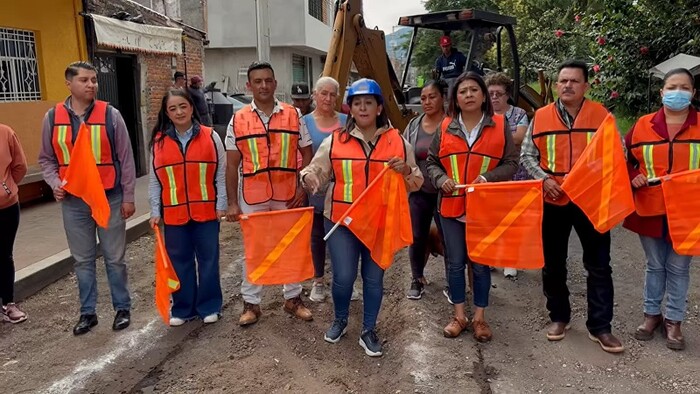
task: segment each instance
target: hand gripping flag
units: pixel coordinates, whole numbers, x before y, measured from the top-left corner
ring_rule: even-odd
[[[309,279],[314,275],[310,244],[313,219],[313,207],[246,214],[240,216],[241,227],[243,234],[247,278],[250,283],[261,285],[296,283]]]
[[[180,283],[176,273],[167,253],[164,241],[159,228],[154,226],[155,236],[155,254],[154,258],[155,264],[155,301],[156,307],[164,323],[169,325],[170,305],[170,295],[180,289]]]

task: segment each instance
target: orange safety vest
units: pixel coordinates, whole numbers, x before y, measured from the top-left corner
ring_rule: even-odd
[[[540,167],[549,174],[561,184],[565,175],[567,175],[586,147],[590,142],[594,134],[609,112],[603,105],[589,100],[585,100],[575,120],[572,128],[568,128],[562,119],[557,108],[557,103],[552,103],[536,111],[534,118],[532,137],[535,145],[538,149],[540,154]],[[555,201],[545,195],[545,201],[550,204],[565,205],[571,200],[565,196]]]
[[[96,100],[89,116],[85,121],[91,133],[91,141],[92,149],[103,186],[105,190],[113,189],[117,183],[117,177],[116,159],[112,148],[114,144],[114,130],[112,124],[108,125],[106,121],[109,104],[104,101]],[[77,133],[73,132],[70,115],[64,103],[59,103],[54,107],[53,116],[53,121],[50,121],[52,132],[52,144],[58,163],[59,178],[64,179],[70,160],[71,154]]]
[[[297,157],[300,126],[298,114],[295,108],[285,103],[279,103],[282,110],[272,115],[267,129],[256,111],[252,109],[251,105],[247,105],[235,113],[233,129],[237,147],[242,156],[242,195],[245,202],[249,205],[261,204],[271,200],[278,201],[289,201],[295,196],[297,188]]]
[[[678,133],[672,141],[662,137],[654,130],[652,121],[656,113],[652,113],[641,117],[634,126],[630,148],[631,153],[639,163],[639,171],[648,178],[656,178],[673,173],[700,168],[700,115],[695,115],[699,118],[696,124]],[[665,215],[666,209],[661,184],[635,189],[634,194],[636,211],[641,216],[650,216]]]
[[[404,141],[398,130],[392,128],[380,135],[373,149],[366,153],[360,140],[352,136],[346,141],[341,141],[340,131],[333,132],[332,136],[330,156],[333,174],[334,184],[332,192],[331,221],[337,222],[345,212],[382,170],[391,158],[398,157],[405,160],[406,154]]]
[[[218,165],[217,152],[212,135],[212,128],[201,125],[199,131],[188,143],[184,155],[180,143],[174,138],[167,135],[162,139],[162,143],[156,143],[153,148],[153,167],[157,178],[162,188],[161,196],[163,220],[166,225],[185,225],[191,220],[198,222],[205,222],[217,219],[215,206],[216,200],[215,176]],[[160,140],[161,133],[155,138]]]
[[[441,126],[440,146],[438,155],[442,166],[446,171],[447,176],[457,184],[465,184],[473,182],[478,176],[492,170],[498,166],[504,155],[506,139],[505,135],[506,131],[504,116],[495,114],[491,117],[496,124],[492,126],[485,126],[471,148],[464,138],[448,132],[448,128],[453,119],[448,117],[443,120]],[[465,215],[465,189],[457,189],[450,195],[441,194],[439,212],[444,218],[458,218]]]

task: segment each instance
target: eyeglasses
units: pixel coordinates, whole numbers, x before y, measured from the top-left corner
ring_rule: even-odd
[[[504,92],[489,92],[489,96],[492,98],[498,99],[506,95],[506,93]]]

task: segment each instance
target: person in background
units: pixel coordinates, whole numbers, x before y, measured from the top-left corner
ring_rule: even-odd
[[[695,93],[692,74],[687,69],[679,68],[670,71],[665,75],[661,92],[663,107],[656,112],[641,117],[625,137],[625,142],[628,154],[628,168],[632,186],[635,190],[637,211],[625,219],[624,227],[638,234],[647,259],[643,302],[644,322],[636,329],[635,338],[642,341],[647,341],[653,338],[654,331],[661,327],[666,337],[667,347],[674,350],[683,350],[686,344],[680,327],[686,316],[688,291],[690,280],[690,268],[692,256],[680,255],[674,251],[668,232],[663,193],[659,184],[650,185],[649,179],[689,170],[700,169],[700,116],[697,110],[691,106],[691,99]],[[661,304],[666,298],[666,312],[662,315]],[[658,206],[664,207],[660,211],[652,212]],[[638,198],[644,193],[645,198]]]
[[[431,224],[434,219],[442,238],[441,225],[437,211],[438,191],[430,182],[424,182],[420,190],[410,193],[409,202],[414,243],[409,247],[409,256],[411,264],[412,280],[407,296],[408,299],[417,300],[421,298],[427,283],[424,273],[428,255],[427,251]],[[421,105],[424,112],[410,121],[404,133],[407,137],[408,141],[413,147],[417,164],[423,175],[424,179],[428,179],[427,162],[430,145],[445,116],[444,102],[447,87],[444,81],[433,81],[426,82],[421,91]],[[445,275],[448,271],[447,259],[444,259],[445,265]],[[446,290],[445,294],[449,294],[449,290]]]
[[[291,94],[292,102],[295,107],[299,109],[302,115],[307,115],[312,112],[313,108],[312,107],[313,102],[311,96],[310,92],[309,87],[306,83],[296,83],[292,85]]]
[[[150,143],[153,167],[149,179],[149,199],[151,207],[150,226],[155,227],[162,221],[164,225],[165,247],[180,282],[180,289],[172,294],[170,326],[179,326],[199,316],[206,324],[218,321],[222,305],[222,296],[219,272],[219,243],[220,219],[226,215],[227,206],[225,182],[226,154],[220,136],[209,127],[199,123],[192,97],[182,90],[172,90],[163,97],[157,123],[154,127]]]
[[[504,116],[519,154],[521,145],[529,123],[527,115],[524,109],[512,105],[512,101],[513,85],[511,79],[504,73],[497,72],[487,75],[485,80],[493,107],[495,113]],[[525,168],[521,165],[512,180],[524,180],[531,179]],[[503,273],[505,277],[517,278],[517,270],[513,268],[504,268]]]
[[[437,80],[444,80],[448,86],[448,91],[451,91],[455,81],[458,77],[464,73],[467,60],[464,54],[452,46],[452,40],[449,35],[445,35],[440,38],[439,43],[442,53],[435,61],[434,72],[434,78]]]
[[[176,71],[174,74],[173,78],[174,82],[172,88],[173,89],[178,89],[185,90],[186,88],[186,79],[185,74],[180,71]]]
[[[481,76],[473,72],[467,72],[458,78],[450,95],[449,122],[443,122],[430,147],[427,166],[428,175],[434,186],[442,191],[438,202],[449,269],[449,284],[451,299],[454,304],[454,317],[443,331],[445,337],[456,338],[470,325],[465,310],[465,266],[471,262],[473,269],[473,302],[475,309],[471,324],[474,338],[481,343],[492,340],[492,332],[485,318],[485,310],[488,305],[491,285],[491,276],[489,267],[469,260],[466,243],[465,204],[465,189],[456,189],[457,185],[511,180],[518,167],[518,153],[502,115],[494,114],[487,88]]]
[[[0,250],[0,299],[2,303],[2,320],[12,323],[19,323],[25,321],[28,316],[14,302],[14,291],[15,269],[13,257],[14,243],[19,225],[20,217],[19,197],[18,196],[19,184],[26,174],[27,170],[27,161],[21,145],[13,129],[6,125],[0,123]]]
[[[347,100],[351,107],[351,115],[345,127],[335,131],[331,137],[324,140],[309,165],[301,171],[302,184],[309,192],[316,193],[324,186],[332,182],[327,191],[324,207],[325,227],[328,232],[340,218],[346,209],[386,165],[403,176],[409,192],[418,190],[423,182],[422,175],[416,164],[412,148],[396,129],[390,127],[383,101],[382,91],[376,81],[369,79],[361,79],[351,84]],[[376,333],[375,327],[383,296],[383,284],[384,270],[371,258],[370,250],[346,227],[340,225],[328,241],[331,258],[333,278],[332,292],[335,316],[335,320],[324,335],[324,341],[336,344],[347,331],[351,293],[358,271],[358,263],[361,258],[361,273],[363,280],[363,305],[364,309],[362,329],[359,342],[369,357],[382,356],[382,343]],[[367,171],[345,171],[349,167],[354,167],[358,160]]]
[[[112,298],[112,305],[116,312],[112,327],[115,331],[127,328],[130,323],[131,298],[129,294],[125,254],[126,248],[126,222],[135,212],[135,163],[129,134],[120,112],[108,103],[96,99],[98,86],[96,69],[92,64],[84,62],[73,62],[65,69],[65,82],[71,94],[65,101],[57,104],[47,112],[43,120],[41,150],[38,159],[46,183],[52,188],[55,199],[61,203],[64,226],[70,252],[75,261],[74,266],[78,284],[80,301],[80,318],[73,330],[73,335],[82,335],[98,324],[96,312],[97,294],[96,267],[97,250],[96,233],[99,238]],[[72,148],[82,123],[86,124],[93,130],[100,130],[98,135],[100,150],[96,161],[102,164],[98,168],[111,211],[107,228],[98,227],[92,216],[91,208],[80,198],[67,193],[63,188],[63,178],[70,162]],[[93,146],[97,142],[93,137]]]
[[[203,79],[197,75],[195,75],[190,78],[190,85],[187,90],[192,99],[196,111],[200,120],[200,125],[212,127],[212,119],[209,110],[209,106],[202,88]]]

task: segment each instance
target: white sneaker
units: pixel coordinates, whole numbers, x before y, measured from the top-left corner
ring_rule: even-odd
[[[351,301],[356,301],[361,299],[362,297],[362,289],[355,283],[353,286],[353,291],[351,297]]]
[[[171,317],[169,322],[171,327],[175,327],[180,326],[186,323],[187,321],[184,319],[176,317]]]
[[[309,297],[310,300],[314,302],[324,302],[326,297],[325,284],[321,281],[314,281]]]
[[[516,269],[510,268],[504,268],[503,272],[504,276],[505,277],[517,278],[518,271]]]
[[[206,316],[203,320],[203,321],[205,324],[209,324],[217,322],[219,319],[219,314],[217,313],[213,314],[211,314]]]

